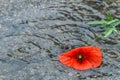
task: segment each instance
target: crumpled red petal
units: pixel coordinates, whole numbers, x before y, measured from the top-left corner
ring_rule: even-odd
[[[65,65],[73,68],[79,70],[86,70],[91,68],[95,68],[99,66],[100,66],[100,65],[102,62],[102,52],[101,52],[99,47],[89,46],[84,46],[86,47],[81,47],[73,49],[67,52],[63,53],[58,56],[60,62]],[[85,57],[86,58],[82,61],[81,62],[76,59],[76,56],[81,53],[82,53]]]

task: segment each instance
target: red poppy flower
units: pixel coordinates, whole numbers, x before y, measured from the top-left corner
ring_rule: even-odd
[[[101,52],[99,47],[89,46],[84,46],[86,47],[82,47],[76,48],[67,52],[63,53],[58,56],[60,62],[67,66],[71,67],[75,69],[82,70],[90,69],[91,68],[95,68],[99,66],[100,66],[100,65],[102,62],[102,52]]]

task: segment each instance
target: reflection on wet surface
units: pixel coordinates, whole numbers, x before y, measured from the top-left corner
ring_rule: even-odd
[[[118,2],[116,2],[120,0],[116,0],[112,2],[99,0],[89,1],[91,0],[60,0],[62,1],[56,0],[49,0],[51,1],[45,0],[32,0],[30,1],[26,0],[22,0],[18,1],[14,0],[7,1],[1,0],[0,3],[0,59],[0,78],[3,79],[8,80],[12,79],[25,80],[77,80],[92,80],[90,79],[97,80],[95,79],[102,80],[106,80],[111,79],[118,80],[120,79],[119,74],[120,76],[120,56],[120,44],[119,37],[120,33],[116,34],[113,33],[110,37],[106,38],[102,38],[101,33],[105,30],[100,26],[90,26],[86,24],[87,21],[94,20],[106,19],[106,15],[109,10],[115,18],[120,18],[120,6]],[[103,52],[103,64],[98,68],[85,71],[77,71],[70,68],[66,67],[59,63],[57,56],[61,53],[79,46],[85,46],[87,45],[96,45],[100,46],[100,47]]]

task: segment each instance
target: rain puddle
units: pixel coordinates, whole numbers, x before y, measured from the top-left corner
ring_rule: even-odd
[[[120,33],[111,35],[107,38],[102,38],[101,33],[105,30],[100,26],[90,26],[85,23],[92,20],[97,20],[106,19],[107,12],[109,12],[116,18],[120,18],[120,7],[119,0],[113,0],[111,1],[105,0],[68,0],[16,0],[1,0],[0,3],[0,59],[0,79],[3,80],[97,80],[120,80]],[[89,45],[96,45],[100,47],[103,53],[103,62],[101,66],[97,68],[84,71],[79,71],[65,66],[61,64],[58,60],[58,55],[63,52],[70,50],[76,47],[86,46]]]

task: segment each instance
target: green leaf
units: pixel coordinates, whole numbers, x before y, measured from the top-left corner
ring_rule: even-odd
[[[117,19],[115,19],[110,21],[106,24],[110,25],[110,24],[120,21]]]
[[[107,13],[108,19],[109,20],[113,20],[113,18],[110,12]]]
[[[117,29],[114,29],[115,32],[118,33]]]
[[[100,25],[104,26],[102,27],[108,27],[108,25],[109,24],[105,23]]]
[[[110,28],[104,32],[103,36],[106,37],[108,37],[114,30],[113,26],[112,28]]]
[[[107,21],[103,20],[99,21],[91,21],[86,24],[96,25],[103,24],[107,24]]]
[[[115,27],[119,25],[120,25],[120,20],[112,25],[116,26]]]
[[[120,20],[118,19],[113,19],[112,15],[110,13],[109,11],[107,15],[108,16],[107,20],[95,21],[91,21],[86,24],[95,25],[99,25],[103,26],[106,30],[103,34],[104,37],[108,37],[113,31],[116,32],[117,32],[117,31],[116,27],[120,25]]]

